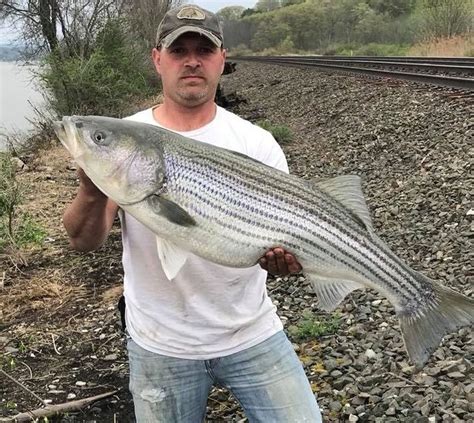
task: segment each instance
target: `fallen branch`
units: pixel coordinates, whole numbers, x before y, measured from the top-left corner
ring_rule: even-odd
[[[29,422],[42,417],[50,417],[72,411],[78,411],[95,402],[102,399],[107,398],[119,392],[116,390],[90,397],[65,403],[50,405],[28,412],[20,413],[12,417],[0,418],[0,423],[16,423]]]
[[[11,376],[2,369],[0,369],[0,373],[1,373],[8,378],[13,382],[19,386],[38,400],[42,403],[46,405],[47,405],[44,400],[28,388],[24,385]]]

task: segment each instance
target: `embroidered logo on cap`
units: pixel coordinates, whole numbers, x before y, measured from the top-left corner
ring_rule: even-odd
[[[191,5],[191,6],[184,7],[178,12],[177,17],[179,19],[202,20],[205,20],[205,15],[200,9],[196,7]]]

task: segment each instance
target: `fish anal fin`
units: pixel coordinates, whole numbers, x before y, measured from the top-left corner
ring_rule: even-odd
[[[332,311],[343,301],[346,296],[356,289],[365,288],[365,286],[361,283],[340,278],[334,278],[326,276],[322,276],[316,273],[308,273],[309,280],[318,298],[318,307],[328,312]]]
[[[173,280],[184,265],[187,259],[189,253],[170,241],[158,237],[156,238],[158,255],[160,259],[162,266],[164,272],[168,280]]]
[[[464,326],[471,326],[474,322],[474,300],[451,289],[443,286],[416,272],[415,277],[425,285],[429,284],[432,288],[433,296],[424,307],[410,307],[410,310],[404,309],[397,310],[404,342],[409,356],[417,371],[421,370],[433,352],[438,346],[444,336]]]

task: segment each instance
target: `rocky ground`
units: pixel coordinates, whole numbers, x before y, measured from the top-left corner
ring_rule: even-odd
[[[238,63],[236,72],[223,77],[224,92],[241,101],[234,104],[233,110],[244,117],[288,126],[294,139],[283,146],[292,172],[307,179],[354,173],[360,175],[377,233],[412,267],[472,297],[472,254],[473,214],[471,194],[473,187],[470,166],[473,156],[472,98],[460,96],[455,92],[393,81],[381,81],[285,67]],[[19,177],[29,185],[28,201],[22,206],[47,228],[48,236],[43,246],[0,255],[1,302],[0,326],[1,369],[43,399],[58,403],[116,390],[114,396],[78,413],[70,413],[59,422],[133,422],[132,404],[127,389],[127,363],[123,337],[115,308],[121,286],[120,235],[117,226],[104,248],[94,253],[80,254],[69,250],[61,221],[62,211],[73,195],[77,184],[74,167],[61,147],[54,143],[29,161]],[[317,300],[302,275],[287,278],[269,279],[268,288],[301,359],[323,412],[324,420],[330,422],[463,422],[474,421],[474,384],[472,374],[472,331],[464,329],[447,337],[421,372],[414,374],[406,354],[392,306],[374,291],[353,292],[339,308],[335,317],[319,311],[316,306]],[[32,395],[1,374],[1,417],[36,408],[41,404]],[[226,391],[216,389],[209,399],[207,421],[246,421],[241,409]],[[337,321],[338,325],[326,335],[305,340],[297,329],[303,316]]]

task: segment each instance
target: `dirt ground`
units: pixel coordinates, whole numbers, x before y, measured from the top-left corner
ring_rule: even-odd
[[[116,306],[121,290],[122,279],[119,228],[115,228],[104,248],[94,253],[82,254],[74,252],[68,245],[67,237],[61,221],[63,210],[73,197],[77,184],[75,167],[64,148],[54,143],[50,148],[43,150],[27,164],[27,169],[17,175],[28,188],[24,208],[46,229],[47,237],[43,245],[19,252],[8,252],[0,258],[4,264],[1,314],[2,330],[0,341],[2,369],[44,400],[50,400],[55,404],[111,391],[118,391],[107,404],[121,403],[119,409],[113,412],[120,421],[130,421],[131,405],[127,387],[127,364],[124,341]],[[1,392],[2,398],[0,417],[30,410],[42,405],[30,394],[3,375]],[[95,410],[101,421],[114,421],[105,417],[108,409],[99,403]]]

